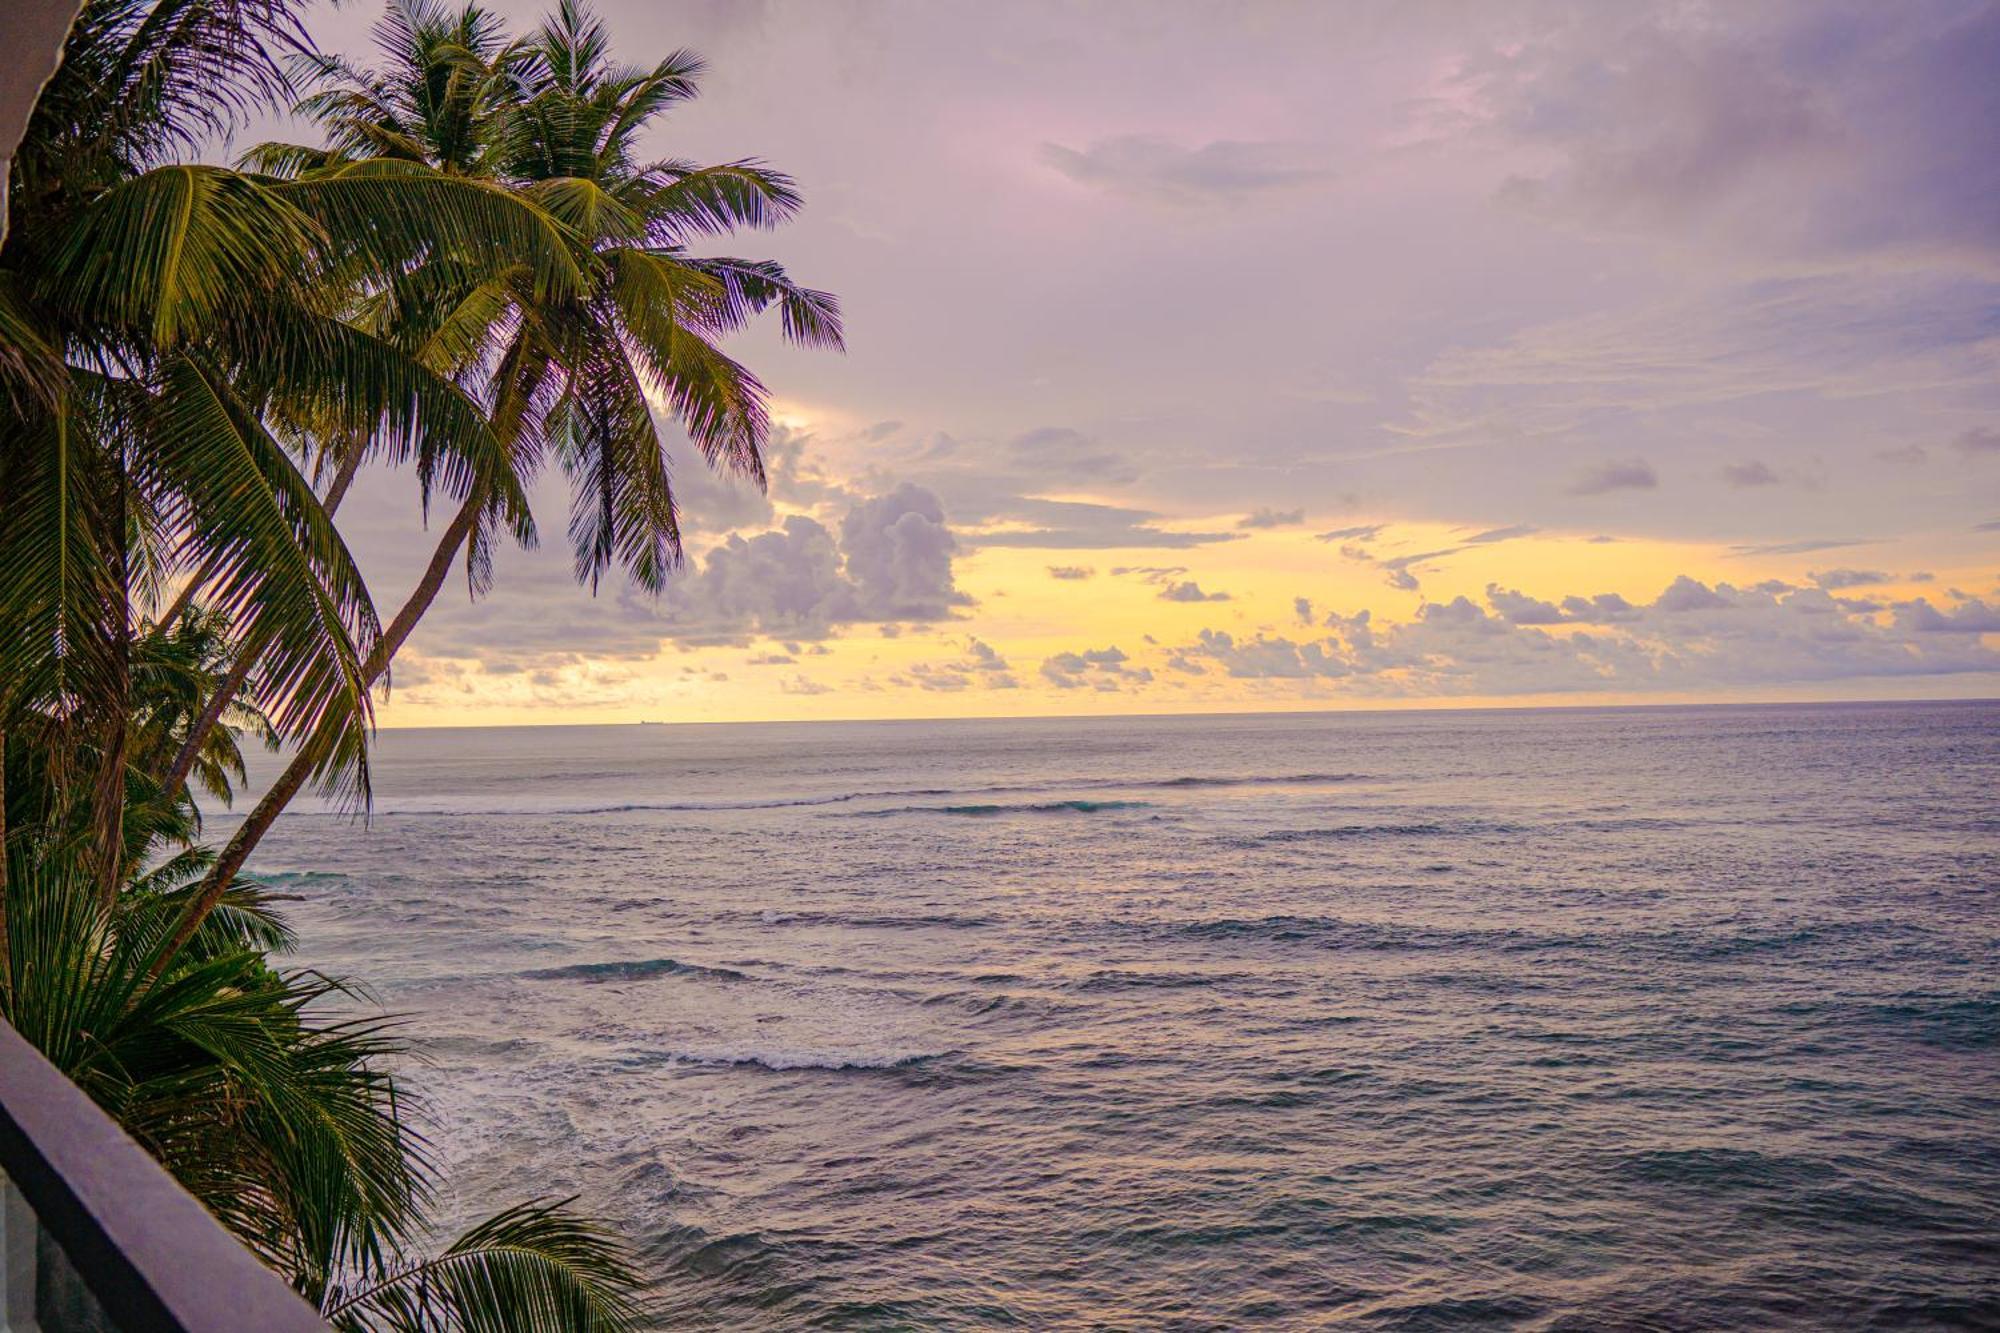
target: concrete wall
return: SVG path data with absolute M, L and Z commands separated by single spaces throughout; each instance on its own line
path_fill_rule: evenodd
M 22 137 L 36 98 L 57 66 L 65 38 L 83 0 L 0 0 L 0 239 L 4 239 L 6 224 L 6 195 L 12 156 Z

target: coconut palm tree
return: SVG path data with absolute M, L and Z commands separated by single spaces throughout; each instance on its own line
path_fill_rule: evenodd
M 575 0 L 564 0 L 530 39 L 506 43 L 498 24 L 475 4 L 451 11 L 432 0 L 398 0 L 377 31 L 382 69 L 321 61 L 322 91 L 301 105 L 328 130 L 328 148 L 268 144 L 247 159 L 282 181 L 338 180 L 358 170 L 418 169 L 502 188 L 565 225 L 585 282 L 559 291 L 521 271 L 488 275 L 448 259 L 414 269 L 368 293 L 366 327 L 476 391 L 505 450 L 511 477 L 463 497 L 415 588 L 361 665 L 368 685 L 380 679 L 462 555 L 475 593 L 485 590 L 497 528 L 514 519 L 503 497 L 524 491 L 552 457 L 571 481 L 570 531 L 578 580 L 592 586 L 615 564 L 642 589 L 658 593 L 681 556 L 679 522 L 654 403 L 669 411 L 709 463 L 762 483 L 767 419 L 764 386 L 717 343 L 775 305 L 786 337 L 805 346 L 841 346 L 840 312 L 834 297 L 796 285 L 777 263 L 692 255 L 689 244 L 739 228 L 777 226 L 801 203 L 791 179 L 750 160 L 710 166 L 639 158 L 638 137 L 667 110 L 694 95 L 702 62 L 681 51 L 646 69 L 612 64 L 605 28 Z M 323 757 L 305 746 L 233 836 L 180 932 L 192 931 Z
M 14 837 L 1 902 L 10 925 L 0 966 L 0 1014 L 149 1150 L 230 1229 L 342 1329 L 622 1330 L 641 1321 L 640 1279 L 621 1244 L 560 1201 L 538 1200 L 506 1209 L 447 1243 L 431 1244 L 435 1171 L 385 1063 L 403 1054 L 383 1020 L 324 1020 L 320 1011 L 349 997 L 345 985 L 310 971 L 278 971 L 268 959 L 294 943 L 270 893 L 239 878 L 184 945 L 170 935 L 212 868 L 213 853 L 192 843 L 193 803 L 152 791 L 135 761 L 122 831 L 135 872 L 106 903 L 78 843 L 30 813 L 47 805 L 51 774 L 43 748 L 14 741 L 0 757 Z M 131 748 L 136 760 L 175 744 L 177 730 L 201 711 L 226 668 L 228 649 L 211 617 L 191 615 L 145 634 L 133 654 Z M 241 707 L 210 735 L 203 786 L 226 797 L 244 739 L 267 730 L 260 716 Z
M 427 1244 L 433 1173 L 384 1063 L 399 1050 L 380 1024 L 322 1019 L 344 988 L 316 974 L 276 972 L 265 957 L 290 939 L 257 886 L 237 881 L 202 907 L 216 858 L 191 842 L 199 827 L 187 780 L 226 800 L 246 735 L 280 738 L 313 751 L 312 780 L 365 795 L 371 657 L 380 629 L 366 588 L 327 511 L 354 466 L 415 457 L 426 487 L 520 528 L 527 514 L 507 445 L 473 388 L 356 315 L 365 298 L 429 267 L 559 301 L 586 284 L 569 228 L 524 194 L 418 163 L 366 163 L 293 180 L 185 161 L 249 108 L 289 94 L 280 57 L 304 46 L 291 0 L 89 0 L 14 158 L 0 273 L 0 740 L 0 1013 L 153 1151 L 213 1212 L 343 1328 L 616 1330 L 635 1324 L 637 1278 L 617 1244 L 558 1202 L 511 1208 L 434 1253 Z M 192 587 L 150 626 L 144 616 L 178 580 Z M 248 692 L 222 691 L 249 649 Z
M 643 1281 L 618 1241 L 562 1201 L 538 1200 L 503 1210 L 441 1246 L 427 1245 L 435 1173 L 384 1064 L 402 1050 L 380 1021 L 321 1021 L 314 1010 L 346 988 L 313 972 L 274 972 L 263 953 L 290 940 L 262 891 L 239 882 L 186 945 L 163 957 L 168 935 L 204 867 L 201 853 L 184 853 L 126 885 L 107 911 L 88 872 L 17 846 L 8 890 L 10 986 L 0 1013 L 168 1168 L 208 1209 L 342 1330 L 554 1330 L 607 1333 L 641 1326 Z
M 368 452 L 404 454 L 421 438 L 432 476 L 452 495 L 481 494 L 495 510 L 525 512 L 498 438 L 470 394 L 402 349 L 341 316 L 356 281 L 383 283 L 439 255 L 478 273 L 527 269 L 525 285 L 551 296 L 583 283 L 565 227 L 520 195 L 415 167 L 311 181 L 277 181 L 174 159 L 285 86 L 277 55 L 301 41 L 287 0 L 94 0 L 84 8 L 14 160 L 7 238 L 0 257 L 0 498 L 0 624 L 0 732 L 33 736 L 61 774 L 62 822 L 88 832 L 99 893 L 108 899 L 127 876 L 120 825 L 130 749 L 132 651 L 141 607 L 171 579 L 194 573 L 206 605 L 259 645 L 258 704 L 287 741 L 320 739 L 311 776 L 333 790 L 366 795 L 367 660 L 380 629 L 365 585 L 313 488 L 281 438 L 288 422 L 337 431 Z

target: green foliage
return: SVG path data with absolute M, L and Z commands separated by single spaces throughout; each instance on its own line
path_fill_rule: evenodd
M 87 0 L 15 157 L 0 264 L 0 756 L 0 1011 L 340 1328 L 617 1330 L 637 1325 L 639 1279 L 619 1243 L 559 1202 L 509 1208 L 440 1249 L 430 1246 L 434 1173 L 388 1068 L 403 1052 L 383 1023 L 355 1019 L 341 983 L 270 962 L 293 942 L 272 894 L 238 874 L 261 833 L 305 784 L 365 809 L 373 689 L 461 549 L 474 591 L 484 592 L 499 539 L 535 540 L 530 486 L 551 463 L 567 474 L 576 576 L 593 588 L 613 569 L 658 592 L 683 554 L 661 418 L 675 419 L 708 463 L 762 482 L 767 391 L 720 343 L 774 306 L 791 342 L 839 348 L 839 305 L 770 262 L 691 254 L 690 245 L 788 220 L 802 202 L 790 179 L 752 160 L 705 166 L 641 155 L 640 138 L 696 90 L 703 62 L 681 51 L 647 68 L 614 63 L 603 24 L 571 0 L 519 39 L 479 5 L 393 0 L 377 30 L 380 69 L 314 53 L 297 19 L 303 0 Z M 359 467 L 410 465 L 422 500 L 457 510 L 413 600 L 384 627 L 333 513 Z M 196 162 L 200 148 L 301 91 L 325 143 L 255 148 L 234 168 Z M 199 796 L 228 803 L 244 780 L 246 742 L 294 755 L 220 855 L 201 845 Z
M 403 1052 L 382 1021 L 321 1018 L 315 1009 L 347 994 L 342 984 L 314 973 L 275 971 L 262 952 L 290 940 L 262 890 L 239 884 L 186 947 L 168 952 L 167 940 L 206 853 L 188 852 L 131 883 L 107 911 L 90 877 L 65 859 L 16 848 L 6 883 L 8 987 L 0 995 L 0 1013 L 142 1144 L 224 1223 L 343 1329 L 604 1331 L 639 1327 L 641 1279 L 620 1243 L 561 1204 L 531 1203 L 503 1210 L 435 1253 L 426 1253 L 434 1174 L 385 1063 Z

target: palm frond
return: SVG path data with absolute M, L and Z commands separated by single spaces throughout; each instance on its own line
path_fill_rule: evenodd
M 190 355 L 172 361 L 164 370 L 145 469 L 186 505 L 182 524 L 202 542 L 208 603 L 237 626 L 246 640 L 266 645 L 261 661 L 264 702 L 277 729 L 287 737 L 302 738 L 333 718 L 342 728 L 366 731 L 373 713 L 360 662 L 380 629 L 361 574 L 309 485 L 289 456 L 215 368 Z M 366 792 L 366 766 L 359 766 L 344 778 L 356 794 Z
M 348 1289 L 331 1292 L 321 1311 L 338 1330 L 461 1330 L 465 1333 L 614 1333 L 641 1328 L 648 1314 L 638 1294 L 644 1283 L 625 1246 L 602 1228 L 570 1211 L 571 1200 L 536 1201 L 509 1208 L 471 1228 L 436 1257 L 401 1264 L 378 1276 L 365 1277 Z
M 312 267 L 316 227 L 304 212 L 258 181 L 216 166 L 178 165 L 158 168 L 107 190 L 81 210 L 35 284 L 37 297 L 82 328 L 109 326 L 141 332 L 162 348 L 203 333 L 227 311 L 241 311 L 256 295 L 291 284 Z

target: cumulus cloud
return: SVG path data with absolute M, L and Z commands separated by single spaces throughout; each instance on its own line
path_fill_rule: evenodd
M 1150 683 L 1154 677 L 1149 668 L 1129 666 L 1129 657 L 1114 645 L 1103 649 L 1059 653 L 1044 659 L 1039 672 L 1046 681 L 1061 689 L 1089 688 L 1103 692 L 1113 692 Z
M 1231 595 L 1225 591 L 1205 592 L 1195 580 L 1167 582 L 1158 595 L 1161 600 L 1184 603 L 1229 601 Z
M 1278 510 L 1267 506 L 1260 507 L 1240 519 L 1236 526 L 1240 529 L 1269 529 L 1302 524 L 1306 518 L 1303 508 L 1288 510 Z
M 925 620 L 943 617 L 951 606 L 965 604 L 967 599 L 953 587 L 952 561 L 957 545 L 936 494 L 906 481 L 887 494 L 856 504 L 842 521 L 841 538 L 848 576 L 856 587 L 864 620 Z
M 1654 610 L 1671 613 L 1724 609 L 1734 605 L 1728 597 L 1685 575 L 1680 575 L 1666 588 L 1652 604 Z
M 1562 606 L 1565 619 L 1582 623 L 1609 624 L 1637 619 L 1642 612 L 1621 595 L 1614 593 L 1603 593 L 1588 597 L 1570 595 L 1565 597 Z
M 1561 623 L 1570 618 L 1555 604 L 1489 583 L 1486 589 L 1488 602 L 1495 612 L 1515 625 L 1544 625 Z
M 1090 579 L 1094 574 L 1094 569 L 1084 566 L 1048 566 L 1048 572 L 1051 578 L 1062 581 L 1080 581 Z
M 823 639 L 842 626 L 874 623 L 885 627 L 945 619 L 970 600 L 954 586 L 953 560 L 958 546 L 935 494 L 905 482 L 884 494 L 854 502 L 840 523 L 839 537 L 812 517 L 790 514 L 779 528 L 747 537 L 735 533 L 709 551 L 700 564 L 673 581 L 662 599 L 655 635 L 692 644 L 745 642 L 756 635 L 803 640 Z
M 1567 488 L 1567 493 L 1576 496 L 1596 496 L 1620 490 L 1649 490 L 1658 487 L 1658 477 L 1651 465 L 1641 458 L 1603 462 L 1587 468 Z
M 1816 586 L 1830 591 L 1881 584 L 1890 581 L 1895 577 L 1887 572 L 1841 568 L 1824 571 L 1812 571 L 1808 576 Z
M 1318 680 L 1368 694 L 1456 695 L 1699 688 L 1897 676 L 2000 672 L 2000 653 L 1986 647 L 1980 636 L 2000 632 L 2000 607 L 1973 598 L 1945 611 L 1924 599 L 1898 604 L 1888 626 L 1814 588 L 1774 594 L 1720 584 L 1711 587 L 1683 575 L 1646 606 L 1635 605 L 1613 594 L 1565 597 L 1560 604 L 1491 586 L 1485 607 L 1464 597 L 1424 605 L 1410 622 L 1383 625 L 1365 612 L 1327 617 L 1324 636 L 1300 639 L 1263 632 L 1246 639 L 1210 629 L 1176 650 L 1167 663 L 1178 670 L 1216 669 L 1236 678 Z
M 1040 149 L 1040 161 L 1070 180 L 1110 192 L 1157 203 L 1186 206 L 1216 204 L 1321 186 L 1333 180 L 1333 172 L 1308 150 L 1281 142 L 1216 140 L 1200 146 L 1185 146 L 1154 136 L 1130 135 L 1099 140 L 1079 149 L 1047 142 Z
M 1976 635 L 2000 633 L 2000 605 L 1993 605 L 1979 599 L 1969 599 L 1950 611 L 1939 610 L 1928 599 L 1920 598 L 1895 606 L 1897 626 L 1922 634 L 1953 634 Z
M 891 683 L 907 685 L 933 692 L 960 692 L 972 689 L 1012 690 L 1020 686 L 1006 659 L 996 649 L 976 638 L 967 639 L 965 655 L 957 659 L 943 662 L 920 662 L 910 667 L 906 673 L 891 677 Z

